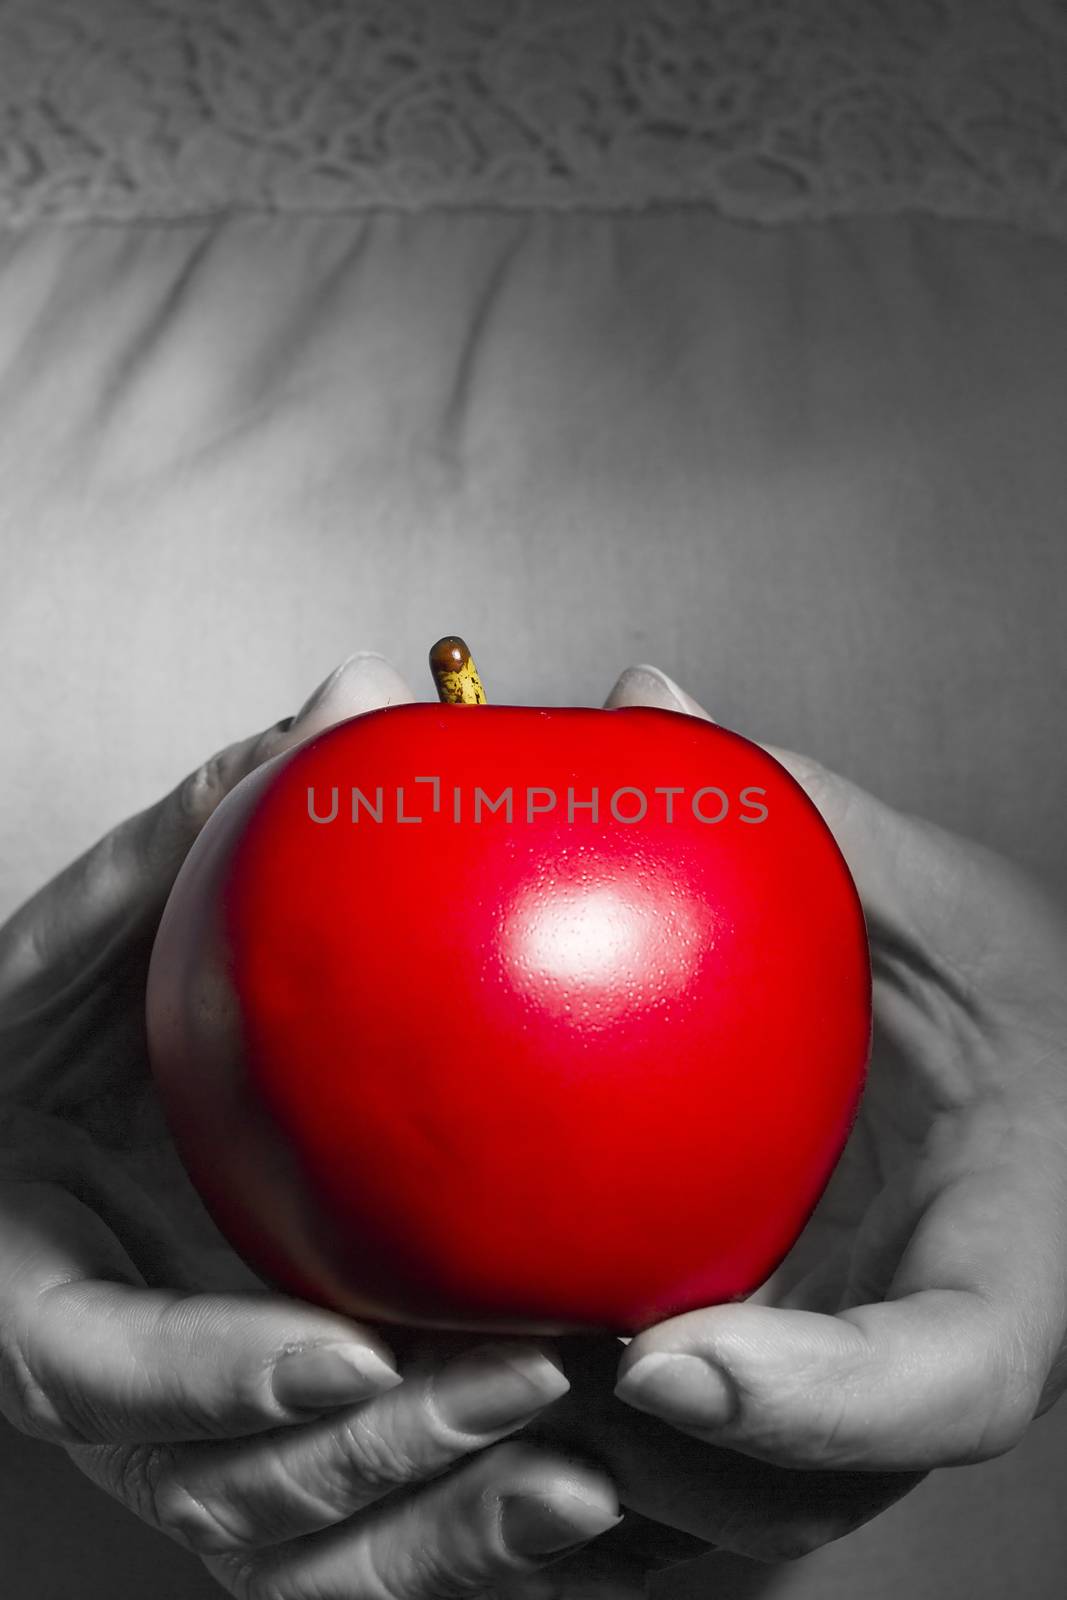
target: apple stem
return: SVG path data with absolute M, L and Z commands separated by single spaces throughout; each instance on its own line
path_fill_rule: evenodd
M 456 636 L 446 636 L 435 643 L 429 653 L 430 668 L 440 701 L 445 704 L 464 705 L 486 705 L 487 698 L 469 648 L 463 639 Z

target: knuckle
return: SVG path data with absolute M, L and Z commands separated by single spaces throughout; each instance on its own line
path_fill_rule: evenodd
M 251 765 L 256 766 L 278 754 L 293 742 L 292 728 L 296 719 L 291 716 L 282 719 L 264 731 L 256 740 Z
M 372 1489 L 387 1490 L 408 1483 L 421 1476 L 424 1471 L 417 1448 L 405 1441 L 398 1433 L 375 1424 L 369 1416 L 356 1413 L 344 1421 L 337 1434 L 344 1470 L 348 1475 L 355 1473 L 361 1482 Z
M 408 1554 L 405 1580 L 401 1585 L 385 1571 L 380 1571 L 378 1588 L 382 1600 L 412 1600 L 413 1594 L 420 1600 L 458 1600 L 477 1591 L 485 1583 L 485 1574 L 480 1564 L 447 1558 L 439 1543 L 431 1540 L 416 1545 Z
M 354 1484 L 350 1473 L 335 1470 L 323 1483 L 321 1473 L 314 1463 L 292 1461 L 280 1452 L 264 1466 L 263 1475 L 241 1509 L 247 1519 L 242 1533 L 245 1547 L 254 1548 L 276 1543 L 284 1538 L 332 1526 L 362 1507 L 368 1499 L 360 1484 Z
M 226 790 L 222 754 L 217 753 L 206 760 L 183 780 L 177 791 L 178 807 L 183 818 L 197 830 L 204 825 L 223 797 Z
M 199 1499 L 183 1484 L 173 1479 L 156 1485 L 152 1498 L 153 1521 L 159 1530 L 187 1548 L 201 1554 L 218 1554 L 245 1549 L 250 1543 L 249 1532 L 238 1511 L 213 1499 Z
M 108 1445 L 91 1450 L 92 1461 L 90 1465 L 82 1456 L 80 1463 L 91 1476 L 144 1521 L 156 1526 L 156 1487 L 163 1468 L 169 1458 L 169 1452 L 164 1445 Z

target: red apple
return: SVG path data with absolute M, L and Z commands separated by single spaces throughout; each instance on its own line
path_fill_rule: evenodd
M 858 1106 L 870 1040 L 870 971 L 863 916 L 851 877 L 830 832 L 800 786 L 766 752 L 736 734 L 674 711 L 459 706 L 419 703 L 365 713 L 312 738 L 244 780 L 211 818 L 180 873 L 159 928 L 148 983 L 151 1064 L 181 1155 L 221 1229 L 261 1275 L 302 1296 L 375 1321 L 508 1332 L 635 1331 L 676 1313 L 749 1294 L 795 1241 L 838 1159 Z

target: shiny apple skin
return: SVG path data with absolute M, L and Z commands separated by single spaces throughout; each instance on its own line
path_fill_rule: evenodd
M 418 703 L 364 714 L 314 737 L 244 780 L 209 821 L 180 873 L 162 919 L 149 972 L 147 1019 L 152 1068 L 183 1162 L 224 1234 L 260 1275 L 290 1292 L 372 1321 L 504 1332 L 633 1332 L 676 1313 L 749 1295 L 781 1260 L 800 1232 L 843 1149 L 862 1091 L 870 1038 L 870 961 L 860 900 L 835 840 L 803 790 L 771 756 L 738 735 L 677 712 L 453 706 Z M 651 803 L 643 820 L 616 822 L 606 803 L 623 785 L 643 790 Z M 724 790 L 731 808 L 720 823 L 698 821 L 689 798 L 706 785 Z M 517 809 L 470 819 L 475 786 L 495 799 L 510 784 Z M 555 790 L 559 807 L 525 820 L 526 786 Z M 584 800 L 598 786 L 601 817 L 566 808 L 568 786 Z M 353 785 L 374 805 L 382 785 L 382 821 L 349 805 Z M 679 786 L 671 822 L 656 786 Z M 423 821 L 397 821 L 396 791 Z M 698 804 L 713 817 L 722 802 L 706 795 Z M 617 801 L 623 814 L 640 809 L 632 794 Z M 460 787 L 463 821 L 454 821 L 454 787 Z

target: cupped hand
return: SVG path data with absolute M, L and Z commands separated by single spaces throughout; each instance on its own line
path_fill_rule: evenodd
M 148 1069 L 143 1022 L 147 962 L 162 906 L 185 853 L 218 802 L 247 772 L 344 717 L 413 697 L 380 656 L 351 657 L 317 690 L 298 715 L 216 755 L 164 800 L 120 826 L 37 894 L 0 931 L 0 1409 L 18 1429 L 61 1445 L 80 1468 L 144 1519 L 197 1552 L 229 1592 L 258 1600 L 348 1600 L 354 1592 L 392 1600 L 475 1593 L 538 1568 L 620 1522 L 611 1478 L 587 1461 L 508 1436 L 569 1387 L 551 1345 L 539 1340 L 420 1339 L 399 1372 L 379 1330 L 269 1291 L 222 1241 L 185 1176 L 163 1121 Z
M 617 1406 L 602 1395 L 607 1349 L 586 1350 L 590 1382 L 564 1346 L 573 1392 L 527 1431 L 537 1438 L 600 1443 L 599 1458 L 615 1477 L 623 1503 L 731 1548 L 765 1558 L 799 1554 L 854 1528 L 910 1488 L 931 1468 L 981 1461 L 1009 1450 L 1067 1386 L 1067 916 L 1024 874 L 991 852 L 915 817 L 900 813 L 804 757 L 772 749 L 821 810 L 846 857 L 861 894 L 871 939 L 875 1017 L 874 1051 L 860 1115 L 830 1184 L 793 1251 L 772 1278 L 746 1302 L 695 1310 L 641 1331 L 618 1360 Z M 608 705 L 655 705 L 707 718 L 707 713 L 654 668 L 634 668 L 619 679 Z

